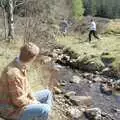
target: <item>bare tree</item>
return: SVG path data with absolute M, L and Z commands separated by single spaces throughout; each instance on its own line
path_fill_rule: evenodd
M 13 12 L 14 14 L 14 9 L 19 6 L 23 4 L 24 4 L 24 0 L 9 0 L 8 5 L 8 12 L 7 10 L 8 18 L 8 38 L 13 39 L 14 39 L 14 19 L 13 16 L 14 18 Z
M 5 7 L 3 3 L 3 0 L 1 0 L 0 3 L 1 7 L 3 11 L 4 23 L 5 35 L 5 40 L 7 36 L 7 29 L 6 20 L 6 16 Z
M 26 0 L 7 0 L 5 4 L 4 1 L 5 0 L 1 0 L 0 3 L 2 8 L 3 8 L 7 15 L 8 30 L 8 39 L 11 40 L 9 39 L 14 39 L 15 34 L 14 33 L 14 12 L 15 8 L 16 8 L 21 5 L 25 3 L 23 2 Z M 4 21 L 6 21 L 6 16 L 5 19 Z M 5 16 L 5 13 L 4 14 Z M 5 33 L 6 35 L 6 32 Z
M 13 39 L 14 37 L 14 22 L 13 15 L 14 9 L 13 4 L 13 0 L 9 0 L 8 3 L 8 9 L 7 13 L 8 27 L 8 37 L 9 39 Z

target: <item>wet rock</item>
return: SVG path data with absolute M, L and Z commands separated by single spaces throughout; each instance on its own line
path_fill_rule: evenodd
M 101 120 L 101 109 L 99 108 L 90 108 L 92 109 L 87 109 L 85 112 L 85 116 L 90 120 Z
M 73 104 L 68 100 L 70 99 L 65 99 L 65 104 L 69 106 L 68 107 L 72 106 Z
M 70 59 L 69 64 L 70 68 L 75 69 L 79 69 L 79 67 L 80 69 L 79 64 L 76 59 Z
M 61 94 L 62 92 L 62 90 L 57 87 L 54 87 L 54 90 L 55 94 Z
M 68 117 L 72 120 L 74 119 L 77 120 L 75 119 L 79 119 L 83 116 L 83 112 L 79 110 L 79 109 L 74 107 L 70 107 L 67 111 L 66 113 Z
M 104 84 L 108 82 L 109 80 L 110 82 L 110 77 L 109 79 L 101 76 L 102 81 L 101 82 L 101 83 L 105 83 Z
M 77 105 L 80 106 L 78 105 L 83 106 L 81 105 L 85 106 L 89 106 L 92 105 L 92 97 L 90 96 L 70 96 L 69 100 L 70 98 L 70 101 L 75 105 Z
M 71 48 L 67 48 L 63 50 L 63 53 L 68 55 L 69 56 L 73 59 L 76 59 L 80 56 L 78 54 L 74 52 Z
M 104 68 L 104 64 L 101 63 L 103 62 L 99 62 L 99 64 L 96 60 L 96 62 L 92 61 L 88 61 L 88 63 L 83 65 L 83 68 L 81 69 L 86 70 L 91 72 L 98 71 L 99 71 Z
M 52 53 L 48 56 L 55 58 L 59 57 L 58 56 L 58 54 L 53 52 L 54 53 Z
M 77 62 L 80 63 L 78 65 L 80 68 L 81 69 L 85 71 L 91 72 L 100 71 L 104 68 L 104 63 L 99 59 L 97 57 L 93 58 L 90 56 L 85 56 L 87 55 L 83 56 L 82 58 L 79 57 Z
M 120 80 L 117 80 L 117 81 L 113 83 L 113 85 L 114 89 L 120 91 Z
M 96 82 L 102 82 L 103 80 L 98 76 L 92 79 L 94 80 L 91 81 Z
M 69 63 L 69 61 L 70 57 L 64 54 L 62 54 L 58 56 L 56 60 L 56 63 L 66 66 L 70 66 Z
M 99 71 L 95 71 L 95 74 L 100 75 L 100 72 Z
M 102 70 L 102 74 L 108 74 L 109 71 L 110 73 L 111 69 L 108 67 L 107 67 Z
M 64 54 L 60 54 L 59 56 L 58 54 L 57 60 L 61 60 L 63 58 Z
M 71 97 L 69 96 L 73 96 L 77 93 L 74 91 L 70 91 L 64 94 L 66 95 L 63 95 L 67 98 Z
M 69 56 L 65 54 L 63 54 L 63 56 L 61 60 L 68 61 L 70 61 L 70 56 Z
M 71 80 L 69 81 L 72 83 L 74 83 L 79 84 L 80 82 L 81 81 L 82 81 L 79 76 L 75 76 L 77 75 L 73 76 Z
M 101 59 L 105 65 L 109 65 L 110 64 L 115 60 L 115 56 L 113 56 L 109 54 L 110 55 L 103 55 L 102 54 Z
M 92 79 L 93 78 L 93 74 L 89 73 L 84 73 L 82 74 L 84 78 L 88 79 Z
M 120 109 L 116 108 L 112 108 L 111 111 L 115 113 L 120 113 Z
M 87 84 L 89 88 L 92 88 L 94 84 L 93 83 L 92 81 L 87 81 Z
M 45 56 L 41 56 L 40 58 L 40 62 L 43 64 L 50 63 L 52 59 L 50 58 L 52 57 Z
M 118 71 L 114 70 L 115 69 L 111 67 L 113 66 L 109 67 L 108 67 L 102 70 L 101 74 L 105 75 L 106 76 L 111 77 L 114 78 L 112 77 L 117 77 L 118 79 L 119 75 Z
M 65 83 L 60 83 L 59 85 L 61 86 L 65 86 L 67 84 Z
M 53 53 L 59 54 L 58 55 L 62 54 L 62 50 L 60 49 L 55 49 L 54 48 Z
M 57 72 L 61 70 L 62 68 L 63 70 L 63 66 L 62 66 L 58 64 L 52 64 L 52 69 L 51 70 L 55 72 L 56 71 Z
M 107 85 L 108 84 L 100 84 L 100 89 L 101 93 L 103 93 L 107 95 L 112 95 L 112 87 Z

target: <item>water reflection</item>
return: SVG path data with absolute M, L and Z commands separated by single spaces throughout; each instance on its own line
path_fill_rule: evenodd
M 120 91 L 113 90 L 115 91 L 113 91 L 113 95 L 115 98 L 117 103 L 120 103 Z

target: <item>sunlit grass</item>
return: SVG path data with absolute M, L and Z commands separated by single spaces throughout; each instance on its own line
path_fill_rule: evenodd
M 106 32 L 109 33 L 113 33 L 120 34 L 120 20 L 118 19 L 114 19 L 116 20 L 111 20 L 109 24 L 108 25 Z
M 86 42 L 87 35 L 83 37 L 82 35 L 80 40 L 76 37 L 71 36 L 63 37 L 58 37 L 57 40 L 58 43 L 63 45 L 67 47 L 69 47 L 81 56 L 85 54 L 84 53 L 88 55 L 88 56 L 91 55 L 95 55 L 99 60 L 101 55 L 104 52 L 109 52 L 110 54 L 111 55 L 115 57 L 115 62 L 114 60 L 113 65 L 117 70 L 120 66 L 120 35 L 112 35 L 114 34 L 108 35 L 107 34 L 100 37 L 102 37 L 102 40 L 97 40 L 93 38 L 93 40 L 90 44 L 87 40 Z

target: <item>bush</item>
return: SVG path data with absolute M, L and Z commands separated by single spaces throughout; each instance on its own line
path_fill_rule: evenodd
M 73 16 L 74 14 L 75 18 L 81 18 L 82 14 L 83 16 L 84 11 L 83 4 L 82 0 L 72 0 L 73 12 Z

